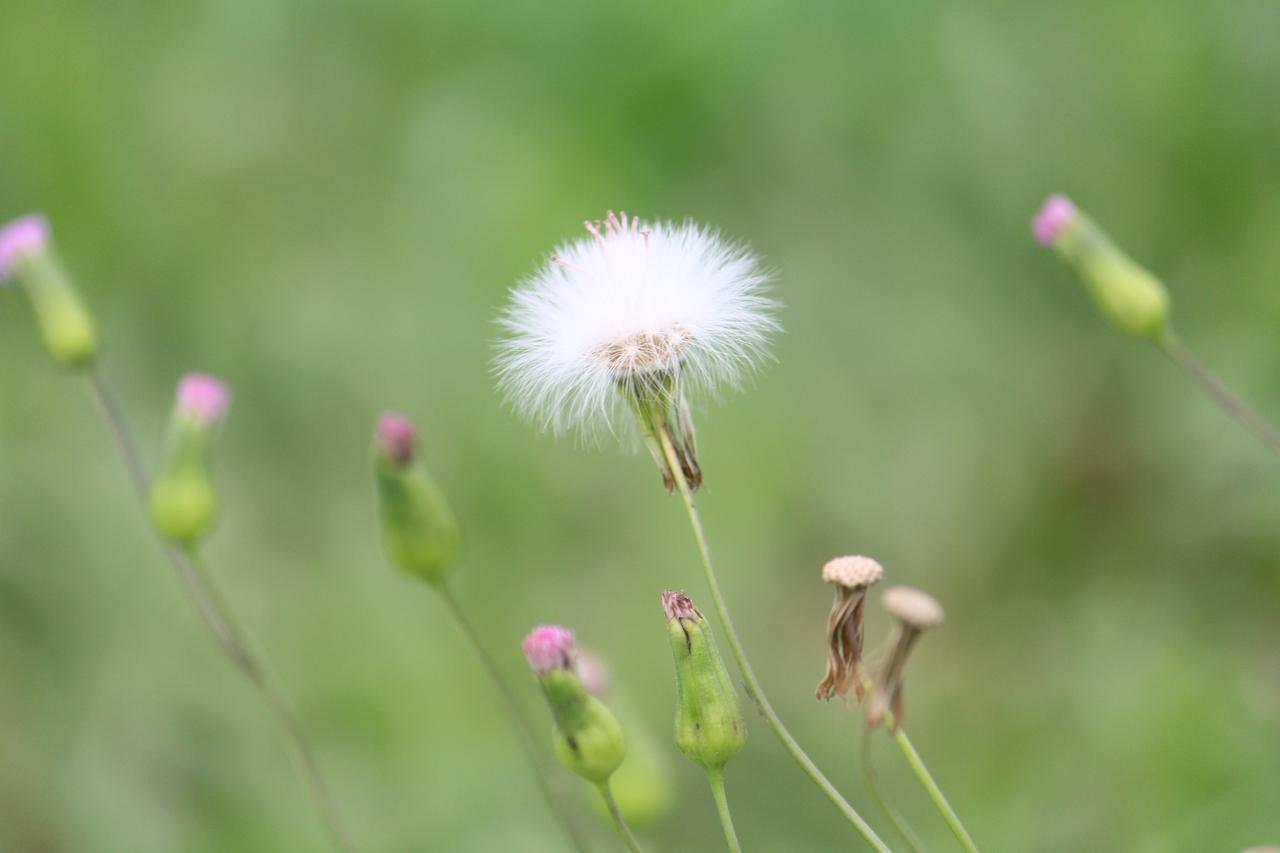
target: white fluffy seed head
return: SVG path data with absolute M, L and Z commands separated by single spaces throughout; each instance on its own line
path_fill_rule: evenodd
M 646 223 L 610 212 L 605 222 L 587 222 L 588 237 L 562 245 L 540 270 L 517 286 L 500 321 L 506 332 L 496 363 L 500 384 L 514 405 L 538 425 L 551 430 L 613 428 L 616 414 L 626 410 L 617 389 L 675 382 L 680 392 L 736 383 L 765 357 L 768 337 L 780 327 L 773 315 L 776 304 L 767 294 L 768 277 L 753 254 L 744 247 L 723 241 L 715 231 L 694 224 Z

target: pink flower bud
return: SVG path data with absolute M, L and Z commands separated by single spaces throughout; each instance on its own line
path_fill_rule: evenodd
M 1076 210 L 1072 202 L 1065 195 L 1057 194 L 1052 196 L 1046 201 L 1037 214 L 1033 222 L 1033 232 L 1037 241 L 1043 245 L 1048 246 L 1052 245 L 1063 228 L 1075 220 L 1076 216 Z
M 204 426 L 212 425 L 223 417 L 230 402 L 230 392 L 226 385 L 215 377 L 198 373 L 188 373 L 182 377 L 177 389 L 177 407 L 179 412 Z
M 573 632 L 563 627 L 554 625 L 543 625 L 534 628 L 524 639 L 522 645 L 523 652 L 530 665 L 536 673 L 543 674 L 559 669 L 572 670 L 574 661 L 575 643 Z
M 397 465 L 404 466 L 412 460 L 416 445 L 416 431 L 412 422 L 404 416 L 394 413 L 383 413 L 378 420 L 375 431 L 375 439 L 378 450 Z
M 700 617 L 701 615 L 689 597 L 682 592 L 667 590 L 662 593 L 661 598 L 663 609 L 668 620 L 679 619 L 692 619 Z
M 43 250 L 49 238 L 49 227 L 45 216 L 36 214 L 20 218 L 0 227 L 0 282 L 11 277 L 18 261 L 25 255 Z

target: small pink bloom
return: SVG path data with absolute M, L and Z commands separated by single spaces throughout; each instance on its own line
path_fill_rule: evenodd
M 574 664 L 575 644 L 573 632 L 566 628 L 554 625 L 543 625 L 534 628 L 523 640 L 522 649 L 527 660 L 536 673 L 543 674 L 558 669 L 572 669 Z
M 398 465 L 405 465 L 412 460 L 416 444 L 416 431 L 412 422 L 404 416 L 394 413 L 383 413 L 378 420 L 375 432 L 375 438 L 378 449 Z
M 189 373 L 183 376 L 178 386 L 177 397 L 177 406 L 179 411 L 206 426 L 211 425 L 223 417 L 230 402 L 230 392 L 226 385 L 215 377 L 198 373 Z
M 10 278 L 19 259 L 29 253 L 41 251 L 47 243 L 49 236 L 49 227 L 45 216 L 36 214 L 20 218 L 0 227 L 0 282 Z
M 1073 204 L 1065 195 L 1055 194 L 1046 201 L 1037 214 L 1033 222 L 1033 232 L 1037 241 L 1043 245 L 1048 246 L 1053 244 L 1061 230 L 1076 219 L 1076 210 Z

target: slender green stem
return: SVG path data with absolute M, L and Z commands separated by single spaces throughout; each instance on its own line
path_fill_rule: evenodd
M 723 767 L 707 769 L 708 778 L 729 850 L 733 853 L 741 853 L 741 849 L 732 820 L 724 784 Z
M 880 807 L 882 811 L 911 849 L 917 853 L 922 853 L 923 847 L 907 823 L 905 819 L 889 800 L 881 786 L 872 761 L 871 742 L 872 729 L 863 726 L 860 735 L 860 762 L 864 783 Z
M 977 846 L 936 782 L 904 730 L 900 728 L 894 734 L 894 738 L 917 777 L 963 849 L 971 853 L 977 853 Z M 891 728 L 893 724 L 892 715 L 886 711 L 886 722 Z
M 172 564 L 193 607 L 223 653 L 259 694 L 289 743 L 318 814 L 336 848 L 347 853 L 355 853 L 358 849 L 351 839 L 332 796 L 321 767 L 296 715 L 291 708 L 282 688 L 254 653 L 231 608 L 194 549 L 184 551 L 161 539 L 162 547 Z M 129 430 L 109 390 L 95 371 L 86 374 L 87 388 L 109 431 L 144 510 L 148 501 L 149 479 Z
M 633 853 L 643 853 L 642 848 L 627 824 L 613 795 L 609 782 L 605 782 L 598 785 L 598 789 L 605 802 L 610 815 L 619 833 L 622 837 L 628 849 Z
M 847 801 L 817 767 L 786 728 L 766 696 L 750 664 L 731 617 L 717 579 L 699 512 L 677 456 L 671 435 L 665 426 L 659 426 L 657 432 L 663 453 L 684 503 L 700 553 L 708 585 L 732 652 L 746 685 L 748 693 L 755 702 L 772 730 L 801 768 L 823 792 L 862 836 L 873 849 L 886 853 L 889 849 L 872 828 Z
M 552 781 L 536 744 L 532 728 L 514 693 L 449 587 L 443 582 L 436 587 L 456 624 L 482 665 L 508 712 L 541 792 L 576 849 L 585 853 L 590 849 L 580 828 L 563 801 L 559 790 L 554 790 Z
M 1280 455 L 1280 430 L 1246 403 L 1203 365 L 1185 346 L 1177 335 L 1170 330 L 1159 343 L 1162 349 L 1201 389 L 1217 406 L 1276 453 Z
M 913 745 L 903 728 L 898 726 L 893 711 L 886 707 L 884 711 L 884 723 L 888 727 L 920 783 L 962 847 L 970 853 L 977 853 L 978 848 Z M 861 679 L 864 689 L 869 693 L 877 688 L 872 683 L 864 674 Z

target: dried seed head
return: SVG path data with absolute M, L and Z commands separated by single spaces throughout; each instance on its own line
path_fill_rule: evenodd
M 943 622 L 943 610 L 936 600 L 922 591 L 908 587 L 892 587 L 882 595 L 882 604 L 899 622 L 886 653 L 875 669 L 871 694 L 866 705 L 866 722 L 869 727 L 878 726 L 886 717 L 888 713 L 892 713 L 891 727 L 896 731 L 905 717 L 904 691 L 904 673 L 912 649 L 924 631 Z
M 825 582 L 839 585 L 848 589 L 863 589 L 881 580 L 884 573 L 883 567 L 875 560 L 866 556 L 854 555 L 834 558 L 825 564 L 822 571 L 822 577 Z
M 886 590 L 881 599 L 884 607 L 896 618 L 905 624 L 917 630 L 921 631 L 937 626 L 943 621 L 944 615 L 943 609 L 934 598 L 920 590 L 903 586 L 897 586 Z
M 861 668 L 863 641 L 863 613 L 866 589 L 883 577 L 884 570 L 878 562 L 866 556 L 842 556 L 829 561 L 822 569 L 823 580 L 836 586 L 836 593 L 827 624 L 827 672 L 816 690 L 816 698 L 826 701 L 836 696 L 845 697 L 852 689 L 858 701 L 863 699 L 862 673 Z
M 675 619 L 686 619 L 701 618 L 701 614 L 688 596 L 682 592 L 667 590 L 662 593 L 661 598 L 663 609 L 668 620 Z

